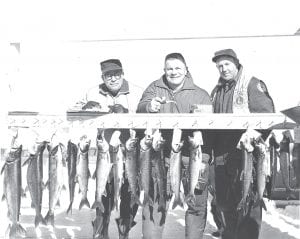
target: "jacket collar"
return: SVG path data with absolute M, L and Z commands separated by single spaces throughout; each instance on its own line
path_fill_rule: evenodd
M 123 83 L 120 89 L 120 90 L 116 96 L 118 96 L 124 94 L 124 95 L 129 93 L 129 87 L 128 80 L 127 82 L 124 78 Z M 103 83 L 99 85 L 99 93 L 105 95 L 112 95 L 110 91 L 108 89 L 104 83 Z
M 191 74 L 188 72 L 185 77 L 184 80 L 184 84 L 180 91 L 183 90 L 195 90 L 196 88 L 196 87 L 193 81 Z M 156 82 L 156 86 L 162 88 L 170 90 L 170 88 L 169 88 L 165 74 Z

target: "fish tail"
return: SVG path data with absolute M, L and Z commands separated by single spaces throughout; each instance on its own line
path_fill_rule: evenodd
M 45 217 L 45 221 L 47 225 L 52 224 L 50 225 L 54 226 L 54 213 L 51 213 L 49 210 L 47 214 Z
M 92 206 L 92 210 L 93 209 L 99 208 L 102 213 L 104 213 L 104 209 L 105 211 L 104 206 L 102 202 L 103 201 L 95 201 Z
M 175 197 L 174 202 L 173 200 L 172 210 L 173 210 L 178 206 L 182 207 L 183 209 L 183 202 L 181 197 Z
M 72 215 L 72 207 L 73 201 L 71 201 L 68 208 L 66 213 L 69 214 L 70 210 Z
M 85 205 L 89 208 L 90 208 L 90 204 L 87 198 L 86 197 L 82 199 L 79 206 L 79 210 L 81 210 L 81 208 Z
M 25 236 L 26 232 L 26 230 L 20 225 L 22 224 L 16 223 L 15 223 L 10 226 L 9 227 L 10 231 L 9 229 L 9 238 L 15 238 L 21 236 Z
M 242 211 L 242 215 L 245 216 L 246 212 L 246 200 L 242 198 L 237 207 L 238 212 L 239 211 Z
M 166 210 L 166 202 L 164 198 L 165 197 L 161 197 L 159 201 L 158 210 L 158 212 L 165 212 Z
M 140 206 L 142 205 L 139 199 L 139 196 L 135 194 L 134 194 L 132 198 L 131 199 L 130 206 L 131 208 L 136 204 Z
M 46 221 L 44 219 L 41 214 L 37 215 L 36 214 L 35 221 L 35 227 L 38 227 L 40 223 L 43 223 L 41 224 L 46 225 Z

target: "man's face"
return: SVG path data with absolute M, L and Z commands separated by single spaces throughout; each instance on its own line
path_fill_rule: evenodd
M 231 57 L 224 56 L 219 58 L 216 63 L 216 66 L 219 71 L 221 78 L 223 78 L 225 80 L 230 80 L 235 79 L 238 73 L 238 69 L 234 61 Z
M 181 60 L 175 59 L 168 59 L 165 63 L 165 67 L 164 69 L 167 81 L 172 86 L 178 86 L 182 83 L 187 72 L 187 70 L 186 66 Z
M 110 71 L 112 72 L 108 72 L 103 75 L 102 74 L 102 78 L 105 84 L 109 91 L 110 91 L 113 93 L 117 93 L 120 89 L 123 83 L 124 78 L 123 78 L 124 76 L 122 71 Z

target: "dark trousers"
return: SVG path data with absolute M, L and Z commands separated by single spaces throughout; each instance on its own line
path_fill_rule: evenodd
M 241 187 L 239 179 L 239 173 L 240 173 L 238 160 L 235 164 L 234 160 L 230 163 L 225 163 L 225 165 L 217 165 L 215 169 L 216 197 L 217 201 L 217 205 L 220 209 L 223 215 L 224 223 L 224 230 L 222 235 L 222 239 L 258 239 L 261 226 L 262 216 L 262 209 L 260 205 L 253 208 L 253 200 L 248 204 L 247 213 L 245 216 L 241 216 L 240 212 L 237 211 L 237 206 L 241 199 Z
M 125 179 L 121 189 L 120 213 L 120 218 L 117 218 L 116 220 L 119 233 L 119 238 L 127 238 L 130 230 L 133 225 L 135 225 L 134 218 L 137 212 L 138 206 L 136 203 L 131 209 L 130 205 L 131 199 L 131 194 L 128 189 L 129 189 L 129 184 L 127 179 Z M 106 188 L 107 196 L 102 196 L 102 201 L 105 209 L 103 214 L 97 207 L 96 213 L 96 217 L 94 225 L 93 224 L 94 229 L 94 235 L 99 235 L 94 238 L 103 239 L 109 239 L 108 232 L 108 228 L 110 220 L 111 212 L 113 208 L 114 196 L 114 184 L 113 179 L 108 183 L 107 182 Z M 96 231 L 99 233 L 95 233 Z
M 185 230 L 185 235 L 186 239 L 202 239 L 203 237 L 204 230 L 206 225 L 207 215 L 207 202 L 208 192 L 207 187 L 203 190 L 204 191 L 195 189 L 195 194 L 196 198 L 195 203 L 194 205 L 188 205 L 188 210 L 186 211 L 185 218 L 186 225 Z

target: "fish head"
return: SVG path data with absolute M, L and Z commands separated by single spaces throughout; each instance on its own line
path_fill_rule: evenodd
M 96 141 L 97 147 L 100 152 L 108 152 L 109 150 L 109 146 L 108 142 L 104 139 L 102 140 L 103 139 L 99 140 L 97 139 Z
M 89 149 L 91 141 L 86 135 L 85 135 L 81 137 L 80 140 L 79 145 L 78 143 L 80 151 L 83 153 L 87 152 Z
M 93 238 L 96 239 L 100 239 L 104 237 L 102 237 L 103 225 L 103 216 L 96 216 L 95 220 L 93 222 L 92 220 L 93 232 Z
M 136 148 L 138 140 L 137 138 L 129 138 L 126 142 L 126 146 L 125 144 L 126 149 L 130 151 Z

